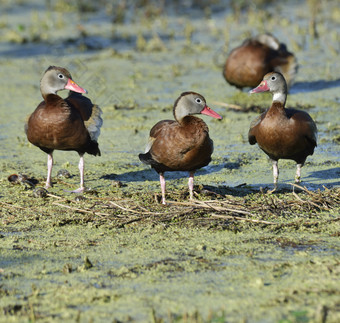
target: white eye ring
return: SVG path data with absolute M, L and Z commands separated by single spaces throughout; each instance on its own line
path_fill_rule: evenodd
M 276 79 L 275 75 L 274 77 L 273 75 L 271 78 L 272 81 L 275 81 Z
M 199 104 L 203 102 L 202 101 L 200 98 L 197 98 L 196 97 L 195 102 Z
M 64 77 L 64 75 L 60 73 L 59 75 L 58 73 L 58 78 L 63 79 Z

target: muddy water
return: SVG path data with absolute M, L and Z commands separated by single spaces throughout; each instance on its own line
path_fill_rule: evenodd
M 156 121 L 171 118 L 172 104 L 181 92 L 191 90 L 203 94 L 209 105 L 225 118 L 221 121 L 202 116 L 208 125 L 216 147 L 211 164 L 197 172 L 195 183 L 233 188 L 245 183 L 243 194 L 259 191 L 260 187 L 272 188 L 271 166 L 266 157 L 257 147 L 247 145 L 248 126 L 258 112 L 241 113 L 221 106 L 218 102 L 266 108 L 272 99 L 269 95 L 249 95 L 227 85 L 223 79 L 221 65 L 228 51 L 250 34 L 269 31 L 285 42 L 298 58 L 300 68 L 286 105 L 306 109 L 316 121 L 319 131 L 318 146 L 302 170 L 303 185 L 312 190 L 339 187 L 340 159 L 339 139 L 340 35 L 340 12 L 336 1 L 322 5 L 317 20 L 318 39 L 311 37 L 309 27 L 310 7 L 304 3 L 289 2 L 290 6 L 278 5 L 251 7 L 237 19 L 233 13 L 222 5 L 215 5 L 213 12 L 184 7 L 170 8 L 150 20 L 144 11 L 137 11 L 136 18 L 127 13 L 128 24 L 112 24 L 109 9 L 80 14 L 71 4 L 63 15 L 55 8 L 50 10 L 38 2 L 12 4 L 1 0 L 0 87 L 1 91 L 0 132 L 1 202 L 16 204 L 15 208 L 3 208 L 0 229 L 0 296 L 0 321 L 6 322 L 33 319 L 44 321 L 104 321 L 108 319 L 146 321 L 161 318 L 170 321 L 189 315 L 194 322 L 196 310 L 204 320 L 215 319 L 231 322 L 318 321 L 325 315 L 331 323 L 339 320 L 338 301 L 339 257 L 338 226 L 323 227 L 318 230 L 272 232 L 268 229 L 251 228 L 237 235 L 231 231 L 208 231 L 204 229 L 151 227 L 118 229 L 108 223 L 104 226 L 69 224 L 60 226 L 52 202 L 36 200 L 32 213 L 25 209 L 31 199 L 31 193 L 18 186 L 9 186 L 7 176 L 12 173 L 25 173 L 43 182 L 46 171 L 46 155 L 28 143 L 23 130 L 24 119 L 40 101 L 39 82 L 43 71 L 50 65 L 60 65 L 68 68 L 78 84 L 89 90 L 89 97 L 103 108 L 104 122 L 100 139 L 101 157 L 85 156 L 87 184 L 104 196 L 112 189 L 112 179 L 124 182 L 124 191 L 160 191 L 157 174 L 138 161 L 138 153 L 143 151 L 149 130 Z M 77 154 L 70 152 L 55 152 L 54 176 L 59 168 L 66 168 L 74 175 L 67 184 L 76 187 L 78 181 Z M 295 173 L 293 161 L 280 161 L 280 187 L 289 189 Z M 187 186 L 185 173 L 166 174 L 169 191 Z M 65 196 L 66 184 L 60 183 L 50 192 Z M 86 255 L 94 266 L 87 269 L 83 260 Z M 281 245 L 276 238 L 285 239 L 290 243 Z M 320 214 L 320 218 L 338 216 L 331 214 Z

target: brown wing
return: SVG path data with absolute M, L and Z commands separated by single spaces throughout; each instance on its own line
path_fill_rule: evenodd
M 162 134 L 163 130 L 164 132 L 166 128 L 172 125 L 177 124 L 177 122 L 173 120 L 162 120 L 155 124 L 150 131 L 150 137 L 155 139 L 159 136 L 158 135 Z
M 290 109 L 285 109 L 287 117 L 295 121 L 299 124 L 299 133 L 300 135 L 305 137 L 310 143 L 310 149 L 314 150 L 314 149 L 317 145 L 317 127 L 315 123 L 308 113 L 304 111 L 292 109 L 293 108 L 288 108 Z
M 170 125 L 176 122 L 172 120 L 162 120 L 155 124 L 150 131 L 149 136 L 148 142 L 145 149 L 145 153 L 143 154 L 139 154 L 139 158 L 142 162 L 151 166 L 158 172 L 163 172 L 166 170 L 170 170 L 165 166 L 163 165 L 155 159 L 154 158 L 150 151 L 154 143 L 158 136 L 162 135 L 162 130 L 168 126 L 172 126 Z
M 70 106 L 74 108 L 78 111 L 81 116 L 88 131 L 92 140 L 97 141 L 100 134 L 100 129 L 103 123 L 103 119 L 101 117 L 102 111 L 98 105 L 92 103 L 90 99 L 82 95 L 82 94 L 71 91 L 69 97 L 65 100 L 68 104 Z

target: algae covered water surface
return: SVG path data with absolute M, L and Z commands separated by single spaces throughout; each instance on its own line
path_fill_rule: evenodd
M 285 4 L 227 1 L 196 1 L 172 4 L 152 2 L 77 2 L 1 1 L 0 41 L 1 96 L 0 123 L 0 322 L 107 322 L 336 322 L 340 321 L 339 260 L 339 194 L 340 154 L 339 143 L 340 67 L 339 58 L 340 12 L 337 2 L 290 1 Z M 296 81 L 289 94 L 287 105 L 308 111 L 318 126 L 318 147 L 302 169 L 302 187 L 292 189 L 296 165 L 291 161 L 280 161 L 279 191 L 274 195 L 264 194 L 272 185 L 271 166 L 263 152 L 246 142 L 249 123 L 271 103 L 270 95 L 249 95 L 228 85 L 222 77 L 222 67 L 228 52 L 245 38 L 266 31 L 272 32 L 294 52 L 300 65 Z M 37 187 L 43 186 L 46 173 L 46 154 L 28 143 L 23 128 L 26 117 L 41 100 L 38 81 L 49 64 L 67 67 L 76 82 L 89 91 L 89 97 L 102 107 L 104 123 L 99 141 L 102 157 L 85 156 L 86 167 L 85 180 L 90 190 L 80 198 L 64 191 L 78 187 L 78 155 L 73 152 L 54 152 L 53 187 L 44 198 L 28 182 L 10 183 L 7 176 L 22 173 Z M 172 103 L 183 91 L 196 91 L 205 96 L 208 105 L 224 117 L 221 121 L 203 116 L 215 146 L 212 162 L 195 175 L 195 202 L 188 201 L 187 173 L 166 173 L 169 206 L 164 207 L 158 203 L 160 190 L 157 174 L 139 162 L 138 156 L 144 149 L 150 128 L 159 120 L 172 118 Z M 59 169 L 68 169 L 70 178 L 56 176 Z M 235 110 L 225 103 L 241 106 L 241 110 Z

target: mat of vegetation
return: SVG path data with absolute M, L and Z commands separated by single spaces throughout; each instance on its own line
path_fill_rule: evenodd
M 81 196 L 47 193 L 41 189 L 34 189 L 24 181 L 15 186 L 3 180 L 0 187 L 10 189 L 10 197 L 1 198 L 1 228 L 0 309 L 3 322 L 19 321 L 58 321 L 62 320 L 94 322 L 105 320 L 171 322 L 179 321 L 200 322 L 217 322 L 262 321 L 265 316 L 268 321 L 300 322 L 304 321 L 335 322 L 340 318 L 339 289 L 340 264 L 339 257 L 339 221 L 340 189 L 312 191 L 296 186 L 293 193 L 283 192 L 269 195 L 261 192 L 252 193 L 246 188 L 232 189 L 224 187 L 195 186 L 196 199 L 189 202 L 186 190 L 171 192 L 167 206 L 159 204 L 159 196 L 150 191 L 130 191 L 116 183 L 110 191 L 91 191 Z
M 250 1 L 204 0 L 182 1 L 87 1 L 0 0 L 0 82 L 1 96 L 0 119 L 0 322 L 326 322 L 340 322 L 340 239 L 339 213 L 340 141 L 339 95 L 340 11 L 338 1 Z M 228 52 L 249 36 L 270 31 L 296 55 L 300 70 L 287 98 L 287 106 L 307 111 L 316 122 L 318 129 L 318 145 L 303 167 L 301 186 L 294 186 L 295 162 L 280 160 L 279 190 L 273 194 L 266 194 L 273 184 L 271 165 L 260 148 L 248 145 L 247 136 L 250 122 L 270 105 L 271 95 L 250 95 L 226 84 L 221 73 Z M 73 195 L 66 192 L 79 184 L 78 155 L 73 152 L 54 152 L 55 164 L 52 172 L 54 187 L 47 192 L 42 189 L 46 176 L 46 155 L 28 142 L 23 129 L 25 118 L 42 101 L 38 82 L 49 64 L 67 67 L 76 82 L 89 91 L 88 96 L 102 108 L 104 122 L 99 140 L 102 157 L 85 156 L 85 184 L 89 189 L 84 195 Z M 209 106 L 223 116 L 223 121 L 201 116 L 209 127 L 214 149 L 211 163 L 195 173 L 195 201 L 188 200 L 187 174 L 166 172 L 168 205 L 160 205 L 160 186 L 157 174 L 139 161 L 138 154 L 144 151 L 149 131 L 157 121 L 172 118 L 172 105 L 182 91 L 195 91 L 204 95 Z M 66 169 L 70 177 L 57 176 L 61 169 Z

